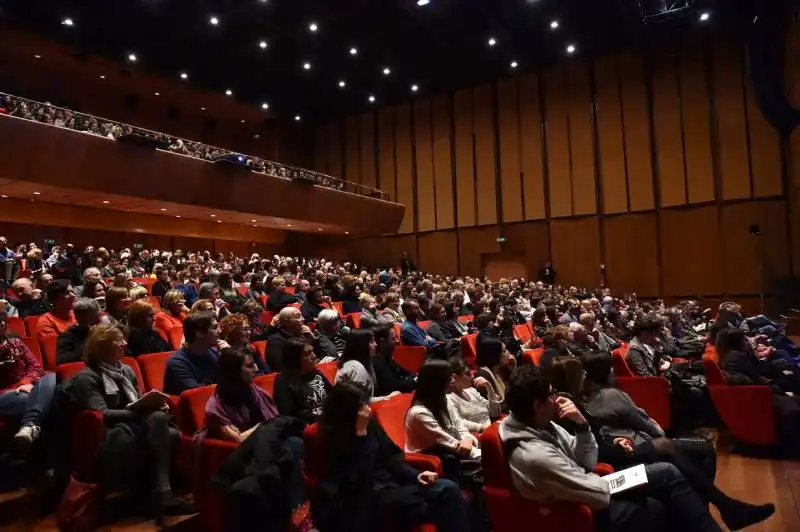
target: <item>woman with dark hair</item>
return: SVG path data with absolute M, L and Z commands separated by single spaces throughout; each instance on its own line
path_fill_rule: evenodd
M 537 338 L 543 338 L 545 334 L 552 326 L 550 319 L 547 315 L 546 310 L 542 309 L 535 309 L 531 319 L 534 332 Z
M 313 346 L 303 339 L 295 338 L 290 338 L 284 346 L 282 352 L 282 369 L 276 378 L 273 393 L 278 410 L 281 415 L 294 417 L 300 419 L 307 424 L 313 424 L 322 414 L 323 407 L 332 387 L 328 380 L 315 368 L 316 358 L 314 353 Z
M 369 405 L 369 395 L 356 385 L 342 381 L 333 388 L 326 402 L 320 424 L 321 437 L 324 444 L 322 476 L 312 508 L 315 524 L 321 532 L 369 532 L 382 529 L 388 515 L 395 532 L 409 532 L 421 524 L 433 522 L 441 532 L 469 532 L 472 528 L 467 518 L 467 509 L 457 485 L 449 480 L 437 478 L 437 473 L 430 471 L 419 472 L 405 463 L 403 451 L 396 446 L 372 417 Z
M 360 385 L 369 393 L 371 403 L 386 399 L 399 394 L 399 392 L 392 392 L 386 396 L 375 396 L 376 386 L 376 377 L 371 358 L 376 354 L 376 345 L 373 332 L 368 329 L 357 329 L 352 331 L 347 338 L 345 348 L 339 360 L 339 368 L 336 375 L 335 382 L 346 381 Z
M 417 386 L 412 403 L 405 420 L 406 452 L 456 456 L 460 459 L 479 459 L 481 455 L 477 440 L 465 427 L 459 414 L 448 399 L 448 392 L 452 389 L 453 375 L 450 365 L 447 361 L 432 359 L 421 366 L 418 376 Z
M 431 321 L 426 330 L 426 333 L 431 337 L 438 342 L 446 342 L 454 338 L 453 337 L 449 330 L 445 330 L 445 325 L 447 322 L 447 318 L 445 308 L 442 304 L 437 302 L 432 304 L 429 310 L 429 314 Z
M 756 506 L 736 500 L 725 494 L 714 485 L 716 470 L 716 453 L 711 443 L 693 439 L 686 440 L 666 438 L 663 429 L 643 410 L 638 407 L 627 394 L 613 387 L 612 357 L 608 352 L 600 353 L 588 353 L 582 356 L 582 363 L 575 359 L 563 359 L 555 361 L 551 369 L 551 382 L 554 389 L 578 400 L 578 404 L 590 424 L 598 442 L 600 454 L 599 460 L 620 469 L 643 463 L 669 462 L 676 466 L 703 500 L 717 507 L 724 522 L 730 530 L 739 530 L 768 518 L 775 511 L 772 504 Z
M 213 437 L 238 442 L 242 442 L 255 431 L 261 422 L 268 422 L 278 416 L 278 409 L 270 396 L 252 382 L 258 370 L 252 354 L 245 350 L 237 348 L 226 348 L 221 351 L 216 370 L 216 390 L 206 404 L 206 426 Z
M 476 378 L 484 378 L 489 385 L 480 387 L 479 391 L 483 397 L 488 398 L 492 391 L 501 403 L 505 401 L 505 393 L 507 384 L 516 368 L 516 359 L 510 354 L 501 340 L 497 338 L 486 337 L 477 344 L 476 363 L 479 368 L 475 374 Z
M 500 417 L 503 405 L 486 378 L 480 376 L 473 379 L 469 368 L 461 357 L 456 356 L 450 359 L 450 365 L 453 372 L 453 381 L 452 390 L 449 394 L 449 398 L 456 410 L 462 418 L 464 425 L 470 432 L 481 433 L 490 426 L 492 420 Z M 486 391 L 487 397 L 483 397 L 478 390 Z
M 549 368 L 555 358 L 564 356 L 567 357 L 574 356 L 568 347 L 571 337 L 570 328 L 566 325 L 557 325 L 551 329 L 547 330 L 542 337 L 544 348 L 544 352 L 538 364 L 544 368 Z

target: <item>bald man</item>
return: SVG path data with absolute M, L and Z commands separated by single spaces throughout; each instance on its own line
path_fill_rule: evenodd
M 307 338 L 309 342 L 314 339 L 314 335 L 308 326 L 304 325 L 304 319 L 299 309 L 292 307 L 285 307 L 277 314 L 277 330 L 267 338 L 267 345 L 266 362 L 270 369 L 275 372 L 280 372 L 282 368 L 282 351 L 284 346 L 290 338 Z

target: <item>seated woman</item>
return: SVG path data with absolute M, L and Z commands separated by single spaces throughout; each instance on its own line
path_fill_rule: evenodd
M 210 436 L 220 439 L 242 442 L 255 431 L 261 422 L 268 422 L 279 415 L 277 407 L 267 393 L 253 383 L 253 379 L 257 371 L 257 367 L 251 353 L 238 348 L 226 348 L 221 351 L 217 366 L 216 380 L 217 388 L 205 407 L 206 427 Z
M 323 407 L 332 387 L 328 380 L 316 367 L 316 357 L 312 345 L 303 339 L 295 338 L 289 338 L 282 350 L 282 370 L 276 378 L 274 388 L 273 396 L 280 414 L 297 418 L 308 424 L 315 423 L 322 414 Z
M 265 374 L 271 372 L 265 361 L 261 358 L 256 350 L 251 346 L 250 341 L 251 332 L 249 320 L 242 314 L 230 314 L 222 319 L 219 323 L 220 331 L 219 336 L 220 344 L 220 348 L 232 347 L 244 350 L 253 358 L 257 366 L 258 370 L 257 374 Z
M 571 357 L 575 354 L 569 349 L 569 344 L 572 338 L 568 325 L 558 325 L 546 331 L 542 338 L 544 348 L 544 352 L 538 364 L 544 368 L 549 368 L 556 357 Z
M 543 338 L 546 332 L 552 328 L 552 324 L 544 309 L 537 309 L 533 312 L 531 320 L 535 335 L 538 338 Z
M 478 387 L 478 392 L 487 399 L 492 391 L 500 403 L 505 402 L 505 392 L 507 384 L 516 368 L 516 359 L 507 350 L 501 339 L 488 337 L 477 343 L 477 351 L 476 362 L 479 368 L 475 373 L 475 377 L 485 379 L 489 385 Z
M 395 532 L 409 532 L 421 524 L 434 522 L 440 532 L 468 532 L 473 529 L 467 517 L 467 509 L 457 485 L 449 480 L 437 478 L 437 473 L 430 471 L 420 472 L 404 463 L 404 455 L 372 417 L 369 405 L 369 395 L 356 385 L 343 382 L 334 387 L 326 402 L 320 424 L 320 437 L 324 443 L 320 481 L 312 507 L 314 520 L 320 530 L 327 532 L 370 532 L 382 529 L 388 517 Z
M 460 460 L 469 459 L 478 460 L 481 456 L 479 442 L 464 425 L 461 417 L 448 397 L 453 379 L 453 373 L 448 362 L 442 360 L 430 359 L 420 368 L 416 390 L 412 402 L 405 419 L 406 452 L 435 454 L 442 456 L 456 457 Z M 458 478 L 457 473 L 450 471 L 448 477 Z
M 132 303 L 136 301 L 144 299 L 144 300 L 148 300 L 149 296 L 148 290 L 143 286 L 133 286 L 129 291 L 129 296 Z
M 260 317 L 264 311 L 263 307 L 257 300 L 249 299 L 244 302 L 238 311 L 248 319 L 250 326 L 250 342 L 254 342 L 264 340 L 273 332 L 270 324 L 265 324 L 261 322 Z
M 378 312 L 378 306 L 375 298 L 367 294 L 362 294 L 360 300 L 362 308 L 360 319 L 360 328 L 371 328 L 376 327 L 384 322 Z
M 28 445 L 34 442 L 40 435 L 44 418 L 51 406 L 56 386 L 56 377 L 54 373 L 46 373 L 36 357 L 20 338 L 7 336 L 7 315 L 0 311 L 0 418 L 5 424 L 16 423 L 21 419 L 20 427 L 15 436 L 17 442 Z
M 600 453 L 599 460 L 621 469 L 641 463 L 669 462 L 676 466 L 704 501 L 717 507 L 724 522 L 732 530 L 738 530 L 764 520 L 775 511 L 772 504 L 756 506 L 733 499 L 714 486 L 716 471 L 716 453 L 712 445 L 703 441 L 666 438 L 663 429 L 643 410 L 637 407 L 628 395 L 611 386 L 612 358 L 608 352 L 600 353 L 588 353 L 582 356 L 583 364 L 576 358 L 561 358 L 554 361 L 551 370 L 551 382 L 554 390 L 577 399 L 578 406 L 585 414 L 596 436 Z
M 128 292 L 128 288 L 115 286 L 106 289 L 105 302 L 105 307 L 106 315 L 104 321 L 109 324 L 118 325 L 125 325 L 127 322 L 127 312 L 131 302 Z
M 400 392 L 392 392 L 386 396 L 376 396 L 376 377 L 371 358 L 375 355 L 377 347 L 372 330 L 366 329 L 356 329 L 348 335 L 344 350 L 339 360 L 339 367 L 334 382 L 347 381 L 362 386 L 368 393 L 371 403 L 379 401 L 398 395 Z
M 155 327 L 165 332 L 167 332 L 174 327 L 180 327 L 187 314 L 187 310 L 183 293 L 178 290 L 169 290 L 163 297 L 161 303 L 161 311 L 158 312 L 155 318 Z
M 136 357 L 145 354 L 169 352 L 173 350 L 171 346 L 154 328 L 155 310 L 146 299 L 139 299 L 130 305 L 127 316 L 128 325 L 127 330 L 127 342 L 126 355 Z
M 451 403 L 460 416 L 466 429 L 473 433 L 481 433 L 490 426 L 493 419 L 499 418 L 502 412 L 503 404 L 499 397 L 494 391 L 491 384 L 483 377 L 472 378 L 470 370 L 461 357 L 452 357 L 449 361 L 453 376 L 452 390 L 448 395 Z M 482 390 L 487 394 L 487 398 L 482 396 L 478 389 Z
M 431 305 L 429 314 L 431 321 L 426 330 L 426 333 L 431 337 L 438 342 L 446 342 L 454 338 L 453 337 L 450 331 L 445 329 L 445 325 L 447 322 L 447 317 L 445 309 L 442 304 L 437 302 Z
M 122 331 L 116 325 L 100 324 L 92 329 L 85 346 L 85 361 L 87 366 L 73 378 L 71 389 L 77 408 L 99 411 L 103 416 L 106 428 L 105 439 L 95 458 L 97 466 L 93 469 L 103 478 L 91 479 L 115 487 L 129 484 L 132 476 L 143 473 L 155 477 L 154 498 L 159 514 L 177 514 L 192 513 L 196 511 L 193 505 L 173 497 L 170 481 L 170 467 L 173 449 L 177 446 L 179 433 L 170 423 L 169 413 L 166 405 L 147 401 L 132 405 L 140 396 L 137 380 L 132 368 L 120 362 L 127 344 Z M 143 462 L 136 459 L 143 449 L 151 457 Z
M 383 304 L 383 308 L 381 311 L 381 316 L 384 322 L 392 324 L 402 324 L 405 320 L 405 316 L 402 311 L 400 301 L 400 297 L 396 292 L 391 292 L 386 295 Z

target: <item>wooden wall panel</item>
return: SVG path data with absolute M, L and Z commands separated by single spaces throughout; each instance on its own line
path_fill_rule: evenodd
M 521 255 L 525 257 L 529 277 L 535 280 L 539 269 L 550 259 L 550 233 L 549 224 L 545 221 L 538 221 L 534 222 L 528 222 L 509 224 L 504 227 L 504 233 L 507 238 L 507 242 L 504 246 L 504 251 Z
M 379 148 L 378 163 L 378 183 L 381 190 L 388 193 L 393 201 L 397 201 L 396 180 L 394 137 L 394 123 L 393 110 L 390 108 L 379 111 L 378 116 L 378 142 Z
M 559 69 L 546 72 L 544 79 L 545 93 L 547 153 L 548 169 L 550 217 L 562 217 L 572 215 L 572 189 L 570 167 L 567 88 L 565 70 Z
M 449 229 L 455 227 L 454 208 L 452 146 L 451 141 L 452 135 L 450 117 L 450 109 L 451 105 L 450 98 L 446 95 L 435 97 L 432 101 L 433 129 L 433 165 L 435 189 L 435 201 L 437 229 Z
M 454 108 L 454 114 L 456 165 L 456 196 L 458 204 L 457 214 L 458 218 L 457 222 L 459 227 L 473 226 L 476 222 L 475 192 L 474 140 L 473 129 L 472 90 L 462 90 L 455 93 Z
M 595 178 L 595 152 L 593 128 L 593 106 L 589 75 L 590 75 L 590 65 L 583 63 L 575 63 L 567 68 L 569 99 L 568 106 L 571 168 L 572 172 L 572 202 L 574 215 L 593 214 L 597 212 L 597 204 Z
M 397 192 L 397 201 L 406 206 L 405 214 L 398 233 L 408 233 L 414 231 L 415 210 L 414 203 L 412 151 L 410 105 L 404 104 L 394 108 L 395 114 L 394 118 L 395 128 L 395 149 Z
M 328 174 L 339 179 L 344 179 L 344 170 L 342 154 L 342 135 L 339 121 L 327 124 L 327 140 L 328 144 L 327 155 Z
M 687 203 L 680 102 L 676 56 L 670 52 L 650 61 L 654 69 L 652 81 L 656 152 L 658 165 L 658 184 L 662 206 L 675 206 Z
M 740 49 L 719 43 L 714 47 L 712 65 L 714 77 L 714 93 L 718 139 L 719 137 L 718 153 L 722 198 L 724 200 L 749 198 L 751 194 L 750 167 L 743 87 L 744 81 Z
M 414 140 L 416 163 L 417 224 L 417 231 L 427 231 L 436 229 L 435 187 L 434 182 L 433 157 L 431 122 L 431 108 L 430 101 L 426 99 L 415 102 L 413 110 L 414 120 L 414 130 L 415 136 Z
M 746 88 L 746 98 L 748 125 L 752 171 L 753 191 L 755 197 L 764 197 L 775 196 L 783 194 L 781 167 L 781 157 L 780 138 L 778 133 L 767 121 L 756 102 L 752 87 L 748 84 Z M 792 151 L 793 156 L 798 152 Z M 797 75 L 795 71 L 792 75 Z
M 749 202 L 727 205 L 722 208 L 722 220 L 720 228 L 723 250 L 724 294 L 756 294 L 761 292 L 762 288 L 765 293 L 773 292 L 775 278 L 789 274 L 789 251 L 786 220 L 786 205 L 782 200 Z M 762 236 L 750 236 L 749 228 L 750 224 L 759 224 Z
M 344 122 L 345 132 L 345 180 L 360 184 L 360 158 L 359 135 L 359 121 L 357 116 L 346 117 Z
M 495 146 L 493 116 L 492 85 L 484 85 L 475 89 L 473 97 L 475 148 L 476 180 L 475 188 L 477 208 L 477 224 L 482 225 L 498 223 L 497 213 Z
M 315 135 L 314 140 L 314 170 L 328 174 L 328 166 L 327 162 L 328 158 L 328 142 L 327 138 L 328 128 L 324 124 L 316 127 L 314 131 Z
M 682 55 L 680 67 L 682 109 L 683 113 L 684 135 L 688 193 L 688 203 L 697 203 L 713 201 L 715 197 L 714 186 L 713 159 L 711 148 L 709 89 L 706 77 L 706 67 L 702 47 L 687 47 Z
M 544 170 L 542 150 L 542 118 L 540 110 L 539 85 L 539 78 L 535 75 L 527 75 L 519 79 L 519 105 L 521 163 L 524 216 L 526 220 L 542 219 L 546 217 L 546 208 L 544 184 Z
M 658 259 L 657 223 L 655 213 L 636 213 L 605 218 L 603 225 L 603 235 L 606 283 L 615 294 L 635 293 L 641 297 L 657 297 L 660 292 L 659 284 L 660 274 Z
M 361 184 L 372 187 L 377 187 L 376 164 L 375 114 L 371 113 L 365 113 L 359 117 L 360 157 L 360 165 L 359 172 L 361 179 Z
M 518 104 L 518 78 L 512 78 L 500 82 L 498 88 L 498 129 L 500 152 L 500 174 L 502 198 L 501 207 L 503 222 L 517 222 L 523 220 L 523 207 L 520 156 L 520 118 Z
M 720 236 L 717 210 L 714 205 L 687 209 L 661 210 L 660 239 L 662 255 L 663 296 L 692 296 L 696 294 L 721 294 L 723 290 Z
M 625 54 L 619 57 L 618 70 L 620 78 L 627 173 L 627 182 L 629 198 L 629 207 L 631 211 L 651 210 L 656 206 L 654 200 L 650 121 L 647 94 L 642 57 L 638 55 Z
M 617 61 L 617 57 L 609 56 L 597 62 L 595 68 L 598 141 L 599 141 L 603 206 L 604 213 L 620 213 L 628 211 L 628 198 L 625 153 L 625 143 L 622 119 L 622 103 L 620 97 Z
M 498 228 L 495 226 L 487 226 L 483 227 L 478 227 L 459 229 L 459 238 L 460 270 L 462 275 L 478 276 L 483 274 L 483 255 L 497 253 L 501 251 L 499 244 L 495 241 L 498 235 Z
M 569 219 L 555 220 L 550 221 L 550 244 L 552 251 L 552 263 L 557 275 L 556 282 L 561 285 L 571 285 L 583 287 L 596 287 L 600 285 L 600 268 L 601 260 L 599 219 L 595 216 Z
M 419 257 L 419 262 L 418 266 L 420 270 L 428 272 L 433 272 L 444 275 L 458 275 L 458 240 L 456 231 L 437 231 L 418 235 Z

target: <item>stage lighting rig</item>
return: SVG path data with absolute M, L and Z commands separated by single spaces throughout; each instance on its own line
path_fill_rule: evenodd
M 631 0 L 634 8 L 638 11 L 639 18 L 643 24 L 653 24 L 665 19 L 672 18 L 688 14 L 697 0 Z

